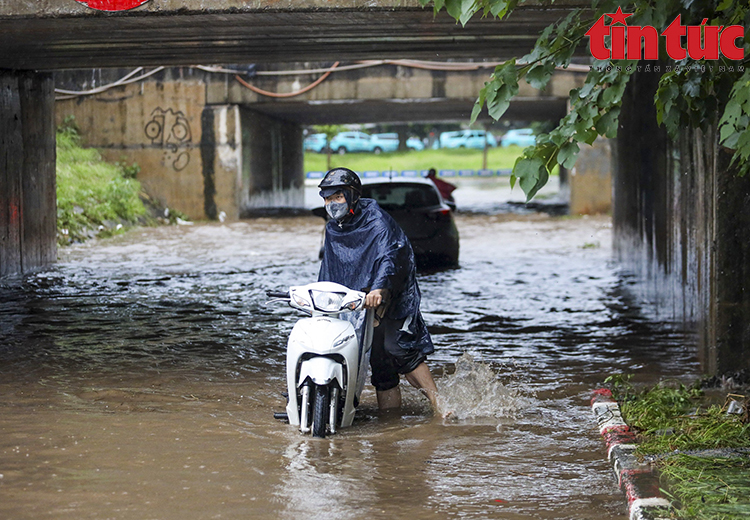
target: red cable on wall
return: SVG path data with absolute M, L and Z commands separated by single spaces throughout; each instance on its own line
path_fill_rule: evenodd
M 314 88 L 328 77 L 339 64 L 341 62 L 337 61 L 318 79 L 304 88 L 294 92 L 286 93 L 277 93 L 266 91 L 254 86 L 242 79 L 239 75 L 235 75 L 235 79 L 241 84 L 255 93 L 269 97 L 276 98 L 287 98 L 300 95 Z

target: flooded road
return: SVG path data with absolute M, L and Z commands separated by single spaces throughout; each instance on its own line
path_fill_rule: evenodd
M 283 305 L 265 306 L 265 291 L 315 280 L 322 221 L 311 216 L 138 230 L 121 237 L 63 249 L 59 266 L 19 283 L 0 283 L 0 519 L 13 519 L 327 519 L 627 519 L 625 500 L 615 483 L 588 404 L 590 394 L 610 373 L 633 372 L 644 382 L 664 377 L 693 378 L 699 373 L 690 338 L 640 316 L 623 289 L 629 283 L 610 262 L 611 227 L 608 218 L 558 219 L 541 216 L 466 215 L 456 218 L 461 235 L 461 269 L 420 275 L 424 315 L 438 350 L 429 360 L 440 390 L 443 409 L 454 411 L 450 421 L 432 416 L 422 395 L 407 390 L 401 415 L 378 415 L 373 390 L 367 386 L 356 425 L 324 440 L 306 438 L 271 415 L 284 409 L 284 344 L 298 314 Z

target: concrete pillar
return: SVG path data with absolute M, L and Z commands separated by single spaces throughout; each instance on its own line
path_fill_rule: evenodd
M 240 112 L 239 107 L 232 105 L 223 105 L 219 106 L 205 106 L 201 118 L 201 139 L 200 150 L 203 180 L 204 212 L 209 219 L 225 217 L 233 220 L 239 219 L 242 194 L 242 137 Z
M 30 272 L 53 263 L 56 257 L 56 196 L 54 100 L 54 85 L 51 74 L 14 71 L 0 71 L 0 276 Z
M 655 73 L 635 74 L 631 79 L 624 95 L 617 140 L 613 183 L 614 187 L 613 213 L 614 247 L 616 257 L 639 281 L 633 288 L 640 300 L 651 305 L 651 309 L 661 317 L 667 315 L 668 319 L 692 321 L 691 317 L 684 317 L 681 312 L 680 293 L 674 292 L 671 283 L 667 280 L 669 272 L 665 265 L 663 232 L 666 228 L 663 217 L 670 209 L 666 203 L 666 194 L 660 179 L 667 178 L 667 137 L 663 128 L 657 125 L 654 104 L 643 99 L 652 99 L 659 79 Z
M 241 109 L 243 164 L 242 178 L 243 186 L 241 209 L 241 216 L 250 216 L 259 209 L 274 208 L 300 208 L 304 206 L 303 137 L 302 129 L 299 125 L 270 117 L 248 109 Z
M 659 78 L 656 74 L 638 73 L 633 76 L 624 96 L 617 143 L 613 216 L 616 255 L 625 267 L 635 275 L 635 283 L 630 287 L 649 310 L 665 321 L 674 321 L 696 331 L 699 340 L 698 355 L 707 374 L 727 374 L 743 368 L 750 369 L 750 211 L 750 178 L 739 177 L 728 167 L 729 157 L 719 148 L 716 129 L 685 129 L 675 143 L 668 140 L 663 128 L 657 126 L 653 103 L 644 103 L 643 99 L 652 99 Z
M 739 177 L 734 168 L 729 168 L 730 157 L 726 152 L 719 150 L 715 170 L 715 249 L 711 248 L 715 255 L 715 299 L 712 303 L 715 327 L 715 331 L 708 331 L 702 344 L 709 347 L 702 356 L 716 365 L 709 365 L 710 373 L 730 374 L 740 369 L 750 369 L 750 176 Z M 712 143 L 716 144 L 716 135 Z
M 570 196 L 569 211 L 572 215 L 594 214 L 605 214 L 611 212 L 612 200 L 612 157 L 610 140 L 603 138 L 599 138 L 590 146 L 582 144 L 575 166 L 570 170 L 568 182 Z M 560 181 L 563 185 L 563 174 L 561 169 Z

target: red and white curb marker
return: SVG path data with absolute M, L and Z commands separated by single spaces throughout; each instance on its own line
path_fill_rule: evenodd
M 659 518 L 657 509 L 671 506 L 670 502 L 661 495 L 658 483 L 658 479 L 653 473 L 649 465 L 639 462 L 634 454 L 636 448 L 635 439 L 635 434 L 623 420 L 618 404 L 613 398 L 610 389 L 600 389 L 593 392 L 591 401 L 592 409 L 598 424 L 599 430 L 606 443 L 608 454 L 608 459 L 612 464 L 620 488 L 626 495 L 628 501 L 630 520 L 655 520 Z

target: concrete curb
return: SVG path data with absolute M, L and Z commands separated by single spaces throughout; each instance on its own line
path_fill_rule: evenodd
M 591 402 L 592 410 L 597 421 L 600 433 L 605 441 L 608 454 L 608 459 L 611 463 L 620 488 L 625 493 L 628 503 L 630 520 L 659 520 L 658 508 L 671 507 L 670 502 L 661 495 L 657 476 L 653 472 L 649 464 L 640 463 L 634 454 L 636 448 L 635 434 L 623 420 L 617 402 L 613 399 L 611 391 L 607 389 L 594 390 Z

